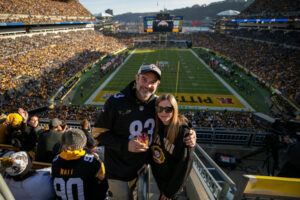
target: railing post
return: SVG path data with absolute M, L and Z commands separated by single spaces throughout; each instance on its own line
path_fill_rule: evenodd
M 251 137 L 252 135 L 251 139 L 248 144 L 248 147 L 252 147 L 255 139 L 256 137 L 256 133 L 257 133 L 254 128 L 254 131 L 251 131 Z
M 142 171 L 139 176 L 138 179 L 137 195 L 137 199 L 140 200 L 146 200 L 148 199 L 149 187 L 149 169 L 147 166 L 145 170 L 146 171 Z
M 211 128 L 212 132 L 211 143 L 211 145 L 214 144 L 215 134 L 215 130 L 212 126 Z
M 229 190 L 229 184 L 225 182 L 220 193 L 219 192 L 218 199 L 221 200 L 225 200 L 226 198 L 226 196 Z
M 14 200 L 15 199 L 12 194 L 10 190 L 2 176 L 2 174 L 0 174 L 0 187 L 1 185 L 0 189 L 1 199 L 3 198 L 9 200 L 7 199 L 12 200 Z

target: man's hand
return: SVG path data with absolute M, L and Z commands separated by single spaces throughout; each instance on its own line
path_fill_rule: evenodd
M 147 151 L 148 147 L 145 143 L 140 142 L 137 138 L 130 140 L 128 144 L 128 151 L 131 152 L 143 152 Z
M 19 108 L 18 110 L 18 114 L 20 114 L 23 119 L 23 122 L 26 123 L 27 123 L 28 117 L 28 112 L 23 109 L 24 108 Z
M 196 134 L 195 130 L 191 129 L 190 128 L 189 134 L 190 135 L 186 137 L 185 136 L 184 141 L 187 146 L 194 147 L 196 144 Z
M 287 144 L 292 144 L 295 142 L 288 136 L 284 136 L 283 139 L 283 141 Z

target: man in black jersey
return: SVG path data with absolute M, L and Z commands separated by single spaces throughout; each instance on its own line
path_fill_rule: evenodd
M 95 127 L 104 128 L 104 132 L 96 137 L 100 144 L 105 146 L 105 162 L 110 194 L 110 199 L 117 200 L 125 200 L 133 198 L 132 193 L 133 189 L 134 189 L 138 172 L 148 160 L 149 153 L 147 144 L 139 140 L 138 137 L 143 135 L 147 135 L 149 139 L 149 145 L 152 141 L 152 136 L 155 126 L 155 102 L 157 97 L 154 94 L 159 84 L 160 84 L 161 72 L 159 68 L 153 64 L 150 64 L 141 66 L 134 80 L 124 89 L 118 93 L 110 97 L 106 102 L 103 109 L 95 123 Z M 186 144 L 189 145 L 195 145 L 195 132 L 193 132 L 194 139 L 192 143 L 190 139 Z
M 70 129 L 62 135 L 62 152 L 54 158 L 52 165 L 52 170 L 53 184 L 57 199 L 95 199 L 104 200 L 106 197 L 106 193 L 108 186 L 106 181 L 104 178 L 105 174 L 105 170 L 104 165 L 97 157 L 92 154 L 87 154 L 83 148 L 86 144 L 86 138 L 85 134 L 82 130 L 78 129 Z

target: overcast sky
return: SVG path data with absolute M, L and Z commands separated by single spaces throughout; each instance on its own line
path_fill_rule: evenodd
M 191 7 L 191 6 L 196 4 L 200 5 L 207 4 L 214 2 L 223 1 L 221 0 L 79 0 L 79 2 L 89 10 L 92 14 L 101 13 L 105 11 L 105 10 L 109 8 L 113 10 L 114 15 L 123 14 L 123 13 L 132 12 L 132 13 L 137 12 L 157 12 L 164 9 L 165 8 L 169 10 L 175 9 L 178 8 Z

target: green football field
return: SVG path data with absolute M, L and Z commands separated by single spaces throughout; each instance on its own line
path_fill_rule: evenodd
M 134 80 L 139 68 L 143 64 L 156 64 L 161 67 L 162 67 L 161 63 L 163 63 L 161 83 L 157 90 L 157 94 L 166 93 L 170 93 L 174 94 L 181 108 L 188 109 L 197 109 L 201 108 L 218 109 L 247 110 L 252 108 L 245 101 L 227 85 L 227 87 L 211 72 L 200 62 L 199 58 L 194 55 L 190 50 L 170 49 L 165 50 L 151 49 L 145 50 L 139 49 L 130 55 L 126 63 L 121 66 L 114 72 L 105 77 L 106 82 L 101 81 L 96 87 L 97 88 L 85 103 L 88 104 L 99 105 L 103 105 L 109 96 L 122 90 L 130 81 Z M 92 81 L 93 86 L 95 81 Z
M 217 79 L 190 51 L 186 50 L 137 50 L 127 62 L 111 80 L 107 86 L 105 86 L 103 90 L 110 91 L 119 91 L 124 88 L 124 86 L 134 79 L 139 67 L 143 64 L 156 64 L 159 62 L 164 61 L 168 63 L 164 69 L 162 69 L 162 76 L 160 85 L 157 92 L 163 93 L 167 92 L 172 93 L 182 93 L 205 94 L 231 94 L 225 86 L 217 80 Z

